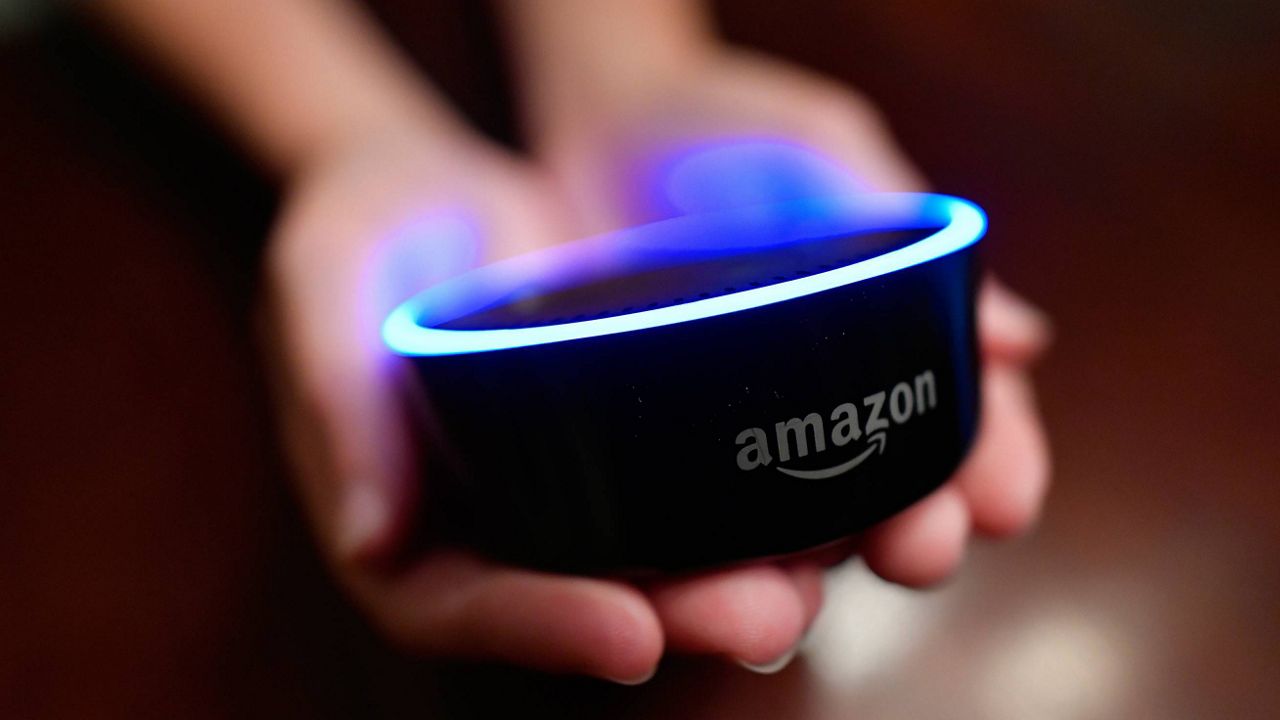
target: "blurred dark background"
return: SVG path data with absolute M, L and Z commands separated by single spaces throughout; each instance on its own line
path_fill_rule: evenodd
M 711 661 L 675 660 L 646 688 L 625 689 L 491 668 L 410 662 L 383 647 L 325 577 L 290 501 L 262 392 L 250 326 L 256 259 L 273 211 L 274 193 L 202 120 L 75 18 L 18 2 L 0 13 L 0 420 L 0 717 L 539 715 L 621 717 L 1280 718 L 1280 178 L 1280 4 L 1264 1 L 963 2 L 719 2 L 718 15 L 726 35 L 844 79 L 881 103 L 903 143 L 940 189 L 978 199 L 993 218 L 986 259 L 1010 284 L 1046 306 L 1056 319 L 1058 345 L 1038 375 L 1056 459 L 1056 484 L 1042 528 L 1017 544 L 976 547 L 959 577 L 937 592 L 918 594 L 884 586 L 855 566 L 832 578 L 831 605 L 802 657 L 779 676 L 761 677 Z M 391 30 L 479 125 L 500 138 L 513 138 L 503 67 L 488 16 L 474 2 L 378 0 L 372 4 Z

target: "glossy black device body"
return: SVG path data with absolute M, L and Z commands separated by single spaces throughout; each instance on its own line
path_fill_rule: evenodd
M 425 478 L 432 531 L 507 561 L 557 570 L 612 573 L 686 569 L 799 551 L 848 536 L 898 512 L 944 483 L 965 455 L 975 433 L 980 406 L 974 316 L 976 276 L 973 246 L 887 275 L 746 311 L 626 333 L 489 352 L 411 358 L 436 421 L 425 431 Z M 900 424 L 885 406 L 879 416 L 889 427 L 871 427 L 872 397 L 904 383 L 912 390 L 913 412 Z M 771 463 L 740 463 L 741 435 L 754 427 L 764 436 Z M 834 411 L 849 402 L 858 410 L 859 438 L 837 445 Z M 804 473 L 850 462 L 864 458 L 848 471 L 822 479 L 789 475 L 780 468 Z M 805 426 L 807 455 L 786 423 L 817 414 L 822 427 Z M 783 463 L 780 447 L 785 441 L 791 457 Z M 918 385 L 927 372 L 933 392 Z

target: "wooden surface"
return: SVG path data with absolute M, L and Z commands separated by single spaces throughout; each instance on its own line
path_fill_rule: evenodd
M 0 638 L 0 717 L 279 716 L 292 717 L 541 715 L 728 718 L 1271 718 L 1280 716 L 1280 230 L 1280 41 L 1280 7 L 1268 2 L 870 2 L 721 3 L 728 34 L 847 80 L 877 99 L 938 188 L 977 198 L 993 218 L 987 258 L 1013 285 L 1044 304 L 1057 319 L 1058 345 L 1038 376 L 1056 458 L 1056 485 L 1040 531 L 1012 545 L 977 545 L 958 579 L 927 595 L 889 588 L 854 566 L 833 578 L 830 605 L 799 661 L 778 676 L 760 677 L 711 661 L 675 660 L 646 688 L 625 689 L 491 668 L 443 667 L 411 661 L 384 649 L 324 577 L 285 490 L 247 324 L 255 254 L 270 214 L 270 193 L 188 114 L 156 100 L 158 94 L 67 23 L 7 43 L 0 52 Z M 495 61 L 481 62 L 483 21 L 441 2 L 426 23 L 413 2 L 378 3 L 401 38 L 489 130 L 508 133 Z

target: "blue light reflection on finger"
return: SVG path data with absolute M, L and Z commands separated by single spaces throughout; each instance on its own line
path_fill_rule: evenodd
M 403 220 L 374 248 L 372 256 L 364 265 L 368 274 L 366 281 L 374 293 L 375 306 L 388 311 L 423 287 L 475 268 L 481 256 L 482 240 L 476 221 L 458 208 L 434 208 Z
M 811 148 L 784 139 L 740 137 L 717 139 L 678 148 L 665 154 L 652 173 L 650 192 L 657 197 L 658 213 L 663 217 L 685 215 L 751 206 L 768 206 L 800 199 L 840 196 L 867 191 L 867 187 L 847 170 L 825 155 Z
M 903 247 L 843 267 L 779 283 L 675 305 L 602 318 L 542 326 L 477 330 L 450 330 L 433 327 L 505 300 L 525 287 L 552 288 L 624 268 L 628 270 L 656 266 L 693 253 L 715 253 L 726 247 L 742 250 L 737 231 L 765 233 L 742 220 L 752 209 L 679 218 L 589 239 L 487 266 L 429 288 L 396 308 L 385 320 L 382 337 L 389 347 L 402 355 L 433 356 L 496 351 L 642 330 L 738 312 L 833 289 L 921 264 L 963 249 L 977 242 L 985 232 L 986 216 L 974 203 L 948 196 L 911 193 L 881 193 L 790 203 L 791 212 L 769 211 L 768 217 L 790 217 L 791 233 L 773 236 L 774 242 L 790 242 L 866 231 L 937 227 L 939 231 Z M 702 238 L 692 250 L 681 243 L 681 238 Z

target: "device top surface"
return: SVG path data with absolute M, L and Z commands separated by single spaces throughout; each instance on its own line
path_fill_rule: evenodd
M 428 288 L 396 308 L 383 325 L 383 338 L 398 354 L 423 356 L 485 352 L 633 331 L 751 309 L 881 276 L 955 252 L 977 242 L 985 232 L 986 216 L 973 203 L 949 196 L 911 193 L 880 193 L 800 200 L 676 218 L 577 241 L 481 267 Z

